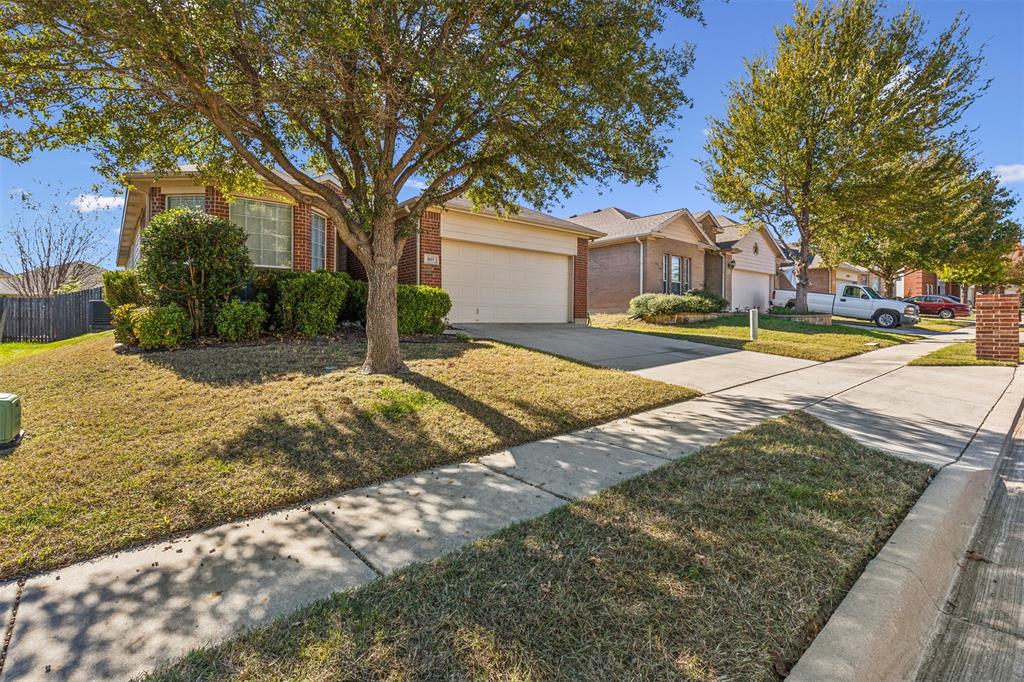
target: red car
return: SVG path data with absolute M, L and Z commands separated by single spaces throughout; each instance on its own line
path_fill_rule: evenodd
M 918 306 L 922 314 L 937 315 L 944 319 L 951 319 L 955 317 L 967 317 L 972 313 L 969 305 L 958 301 L 950 297 L 942 295 L 923 295 L 903 299 Z

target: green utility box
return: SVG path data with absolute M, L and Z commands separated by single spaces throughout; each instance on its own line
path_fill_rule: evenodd
M 0 450 L 15 446 L 21 436 L 21 401 L 17 395 L 8 393 L 0 393 Z

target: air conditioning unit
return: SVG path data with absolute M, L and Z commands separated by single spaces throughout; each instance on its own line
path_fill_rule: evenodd
M 0 393 L 0 451 L 11 448 L 18 444 L 22 436 L 21 423 L 21 400 L 16 394 Z
M 89 331 L 94 332 L 107 330 L 111 328 L 111 311 L 107 304 L 102 300 L 90 300 L 87 304 L 87 320 Z

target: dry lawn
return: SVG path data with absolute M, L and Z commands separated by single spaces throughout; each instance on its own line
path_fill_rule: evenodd
M 773 680 L 795 661 L 929 481 L 931 468 L 869 450 L 805 414 L 792 413 L 597 495 L 513 527 L 432 563 L 416 565 L 351 592 L 343 593 L 217 647 L 200 650 L 153 675 L 150 681 L 330 679 L 517 680 Z
M 0 461 L 0 579 L 31 573 L 187 530 L 212 525 L 510 446 L 692 397 L 694 391 L 491 342 L 409 343 L 405 348 L 411 373 L 403 377 L 364 376 L 355 372 L 364 351 L 362 342 L 282 343 L 260 346 L 193 349 L 169 353 L 122 355 L 113 352 L 111 335 L 105 335 L 1 365 L 2 389 L 22 395 L 27 440 Z

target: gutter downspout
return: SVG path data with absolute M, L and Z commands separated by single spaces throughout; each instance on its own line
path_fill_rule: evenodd
M 644 260 L 645 262 L 644 253 L 645 251 L 644 244 L 639 236 L 634 238 L 639 246 L 639 294 L 644 294 Z
M 723 268 L 721 282 L 721 294 L 722 298 L 726 298 L 725 294 L 726 292 L 726 276 L 728 267 L 726 262 L 727 254 L 721 252 L 722 266 Z

